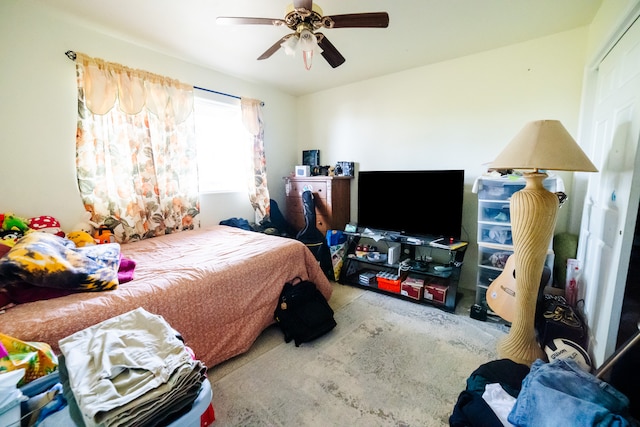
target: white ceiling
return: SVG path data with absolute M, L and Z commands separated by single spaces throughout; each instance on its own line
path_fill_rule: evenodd
M 333 70 L 320 55 L 315 57 L 311 71 L 305 71 L 301 58 L 286 56 L 282 48 L 269 59 L 259 61 L 255 59 L 281 37 L 291 32 L 288 28 L 257 25 L 225 26 L 215 24 L 216 16 L 231 16 L 283 18 L 289 0 L 34 0 L 44 7 L 51 7 L 81 18 L 93 29 L 234 76 L 275 86 L 292 95 L 307 94 L 369 78 L 434 63 L 568 30 L 589 24 L 603 0 L 318 0 L 325 15 L 387 11 L 390 17 L 389 27 L 385 29 L 354 28 L 322 29 L 324 34 L 346 59 L 344 64 Z

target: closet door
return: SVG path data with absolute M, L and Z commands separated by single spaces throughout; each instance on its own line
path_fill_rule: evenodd
M 616 340 L 640 196 L 640 163 L 638 157 L 638 143 L 640 135 L 640 24 L 637 20 L 600 63 L 597 72 L 597 86 L 592 126 L 590 133 L 591 149 L 588 155 L 599 170 L 598 174 L 590 174 L 581 224 L 578 258 L 582 261 L 585 310 L 591 333 L 591 348 L 596 366 L 600 365 L 615 349 Z

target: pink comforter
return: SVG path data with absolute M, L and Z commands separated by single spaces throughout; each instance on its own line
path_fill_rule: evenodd
M 247 351 L 261 332 L 274 321 L 273 315 L 283 284 L 297 276 L 314 282 L 328 300 L 333 289 L 311 252 L 299 241 L 252 232 L 226 226 L 215 226 L 210 228 L 173 234 L 122 245 L 122 255 L 136 262 L 134 279 L 111 291 L 78 293 L 57 298 L 17 305 L 0 315 L 0 332 L 25 341 L 47 342 L 58 353 L 58 340 L 101 321 L 140 307 L 152 313 L 161 315 L 180 333 L 199 359 L 209 367 Z

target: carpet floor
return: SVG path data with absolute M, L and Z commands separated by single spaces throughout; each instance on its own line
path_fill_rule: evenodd
M 496 342 L 507 333 L 503 325 L 471 319 L 464 308 L 450 313 L 428 306 L 346 286 L 334 284 L 335 293 L 330 302 L 334 308 L 337 327 L 327 335 L 296 348 L 293 343 L 284 343 L 282 334 L 276 326 L 267 328 L 248 353 L 210 369 L 209 376 L 212 385 L 217 427 L 230 426 L 445 426 L 459 394 L 466 387 L 466 378 L 480 365 L 496 358 Z

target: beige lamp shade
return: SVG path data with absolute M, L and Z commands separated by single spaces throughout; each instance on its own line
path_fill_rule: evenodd
M 550 170 L 569 171 L 598 172 L 596 168 L 570 134 L 558 120 L 540 120 L 527 123 L 490 165 L 494 169 Z

